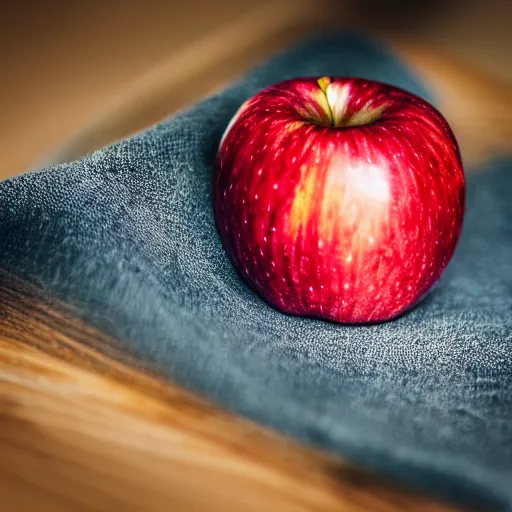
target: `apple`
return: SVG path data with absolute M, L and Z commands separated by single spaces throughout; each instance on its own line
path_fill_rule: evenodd
M 287 80 L 266 88 L 245 102 L 228 125 L 218 149 L 214 185 L 214 213 L 221 240 L 236 269 L 257 293 L 281 312 L 346 323 L 368 323 L 392 319 L 414 306 L 438 280 L 452 257 L 461 232 L 465 207 L 465 178 L 457 142 L 446 120 L 433 106 L 409 92 L 383 83 L 357 78 L 319 77 Z

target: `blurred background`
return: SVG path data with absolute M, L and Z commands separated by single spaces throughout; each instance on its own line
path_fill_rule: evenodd
M 447 51 L 512 82 L 512 30 L 512 2 L 504 0 L 435 0 L 423 1 L 397 0 L 187 0 L 183 1 L 89 0 L 22 1 L 1 3 L 0 11 L 0 61 L 3 69 L 0 87 L 0 179 L 42 166 L 52 153 L 69 144 L 82 144 L 85 150 L 153 123 L 229 82 L 251 65 L 309 32 L 334 26 L 356 27 L 380 34 L 413 39 Z M 106 134 L 97 137 L 98 126 L 111 122 Z

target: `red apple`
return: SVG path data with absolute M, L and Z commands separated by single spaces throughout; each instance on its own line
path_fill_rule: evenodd
M 260 92 L 243 104 L 228 126 L 219 147 L 214 188 L 214 207 L 217 226 L 225 248 L 236 268 L 249 284 L 274 307 L 285 313 L 317 317 L 345 323 L 365 323 L 390 319 L 409 309 L 422 298 L 440 277 L 453 254 L 461 231 L 465 205 L 465 179 L 457 142 L 446 120 L 434 107 L 413 94 L 383 83 L 361 79 L 320 77 L 293 79 L 276 84 Z

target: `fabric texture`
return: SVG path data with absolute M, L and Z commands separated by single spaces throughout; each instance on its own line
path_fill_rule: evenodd
M 396 321 L 370 326 L 346 326 L 283 315 L 266 304 L 240 280 L 222 248 L 212 215 L 211 190 L 216 148 L 226 125 L 242 102 L 264 86 L 294 76 L 353 75 L 389 82 L 432 100 L 424 86 L 380 44 L 351 32 L 314 37 L 262 64 L 231 87 L 147 131 L 74 162 L 7 180 L 0 184 L 0 267 L 35 283 L 64 300 L 73 302 L 86 320 L 115 336 L 125 349 L 145 361 L 156 363 L 168 377 L 235 411 L 308 444 L 324 449 L 437 495 L 498 510 L 512 510 L 512 202 L 511 160 L 500 160 L 468 177 L 467 213 L 461 242 L 441 282 L 422 304 Z

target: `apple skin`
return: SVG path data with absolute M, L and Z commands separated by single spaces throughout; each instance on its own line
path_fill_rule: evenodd
M 255 291 L 281 312 L 346 323 L 371 323 L 392 319 L 415 305 L 438 280 L 453 254 L 461 232 L 465 207 L 465 178 L 457 142 L 446 120 L 434 107 L 411 93 L 383 83 L 356 78 L 319 77 L 288 80 L 264 89 L 243 104 L 226 129 L 218 150 L 213 198 L 216 223 L 223 244 L 236 269 Z

